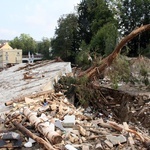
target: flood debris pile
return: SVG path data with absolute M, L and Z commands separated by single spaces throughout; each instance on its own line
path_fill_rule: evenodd
M 32 96 L 22 98 L 22 100 L 19 99 L 12 103 L 6 103 L 11 106 L 11 110 L 9 112 L 1 114 L 0 119 L 0 148 L 11 148 L 28 149 L 32 149 L 65 150 L 93 150 L 132 149 L 142 150 L 150 149 L 150 137 L 146 130 L 141 130 L 138 126 L 133 124 L 129 122 L 125 122 L 119 123 L 113 115 L 109 116 L 104 115 L 103 113 L 98 111 L 94 111 L 94 107 L 88 107 L 85 109 L 81 107 L 76 108 L 72 103 L 70 103 L 64 94 L 60 92 L 56 93 L 48 91 L 50 92 L 44 92 L 36 96 Z
M 85 108 L 89 106 L 93 106 L 95 110 L 99 111 L 101 113 L 107 117 L 111 114 L 115 119 L 116 120 L 121 123 L 124 122 L 131 122 L 139 125 L 148 129 L 150 129 L 150 97 L 148 90 L 146 91 L 141 89 L 140 91 L 134 88 L 133 92 L 133 87 L 129 86 L 124 83 L 122 83 L 122 88 L 121 86 L 117 89 L 112 89 L 110 85 L 111 85 L 111 82 L 104 79 L 100 81 L 98 80 L 90 82 L 85 78 L 78 79 L 77 77 L 76 79 L 69 77 L 70 78 L 62 77 L 59 81 L 55 86 L 56 91 L 59 92 L 57 91 L 65 92 L 65 95 L 71 100 L 72 100 L 75 105 L 81 105 Z

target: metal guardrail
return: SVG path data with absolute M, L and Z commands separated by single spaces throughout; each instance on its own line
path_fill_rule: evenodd
M 41 56 L 37 55 L 34 55 L 34 60 L 42 60 L 43 56 L 39 55 Z M 22 60 L 29 60 L 29 56 L 27 55 L 23 55 L 22 58 Z
M 34 58 L 41 58 L 42 60 L 43 56 L 39 55 L 34 55 Z M 22 58 L 29 58 L 29 56 L 27 55 L 23 55 Z

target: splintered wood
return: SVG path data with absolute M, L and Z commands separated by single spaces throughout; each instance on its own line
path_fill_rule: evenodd
M 23 141 L 21 149 L 28 149 L 30 145 L 30 147 L 39 149 L 56 150 L 80 150 L 78 149 L 85 150 L 100 150 L 125 149 L 130 149 L 135 150 L 148 149 L 150 144 L 150 137 L 146 132 L 142 132 L 137 126 L 126 122 L 122 123 L 117 122 L 114 117 L 108 117 L 98 112 L 94 112 L 92 106 L 85 109 L 81 107 L 77 108 L 72 104 L 67 99 L 64 94 L 60 93 L 55 93 L 48 91 L 50 92 L 45 92 L 32 96 L 21 98 L 21 100 L 15 100 L 15 104 L 11 102 L 12 109 L 9 113 L 5 114 L 3 126 L 5 130 L 1 130 L 0 133 L 7 132 L 9 133 L 12 129 L 17 132 L 18 129 Z M 30 137 L 36 142 L 32 143 L 26 139 Z M 26 147 L 26 142 L 28 142 L 28 147 Z M 7 147 L 7 144 L 4 146 Z

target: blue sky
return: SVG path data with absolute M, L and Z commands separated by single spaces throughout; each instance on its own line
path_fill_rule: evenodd
M 55 29 L 57 25 L 57 20 L 64 14 L 68 14 L 74 12 L 75 12 L 74 8 L 79 2 L 80 4 L 80 0 L 0 0 L 1 9 L 0 12 L 0 19 L 1 17 L 0 26 L 0 39 L 7 40 L 11 40 L 15 38 L 17 36 L 19 37 L 21 33 L 29 34 L 32 37 L 36 40 L 40 40 L 44 37 L 51 38 L 54 36 Z

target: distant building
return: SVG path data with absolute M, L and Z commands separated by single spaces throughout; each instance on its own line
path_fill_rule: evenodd
M 0 68 L 5 68 L 7 66 L 12 66 L 16 64 L 22 63 L 22 50 L 20 49 L 14 49 L 7 43 L 3 43 L 5 44 L 1 44 L 0 47 Z

